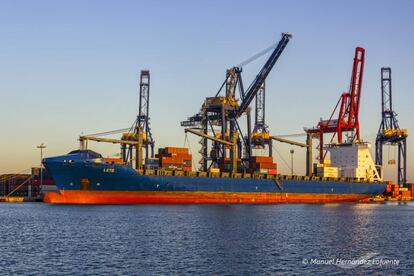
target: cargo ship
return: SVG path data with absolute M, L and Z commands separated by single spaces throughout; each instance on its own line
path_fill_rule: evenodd
M 132 127 L 119 139 L 98 137 L 99 135 L 80 136 L 80 149 L 61 156 L 46 158 L 43 163 L 59 188 L 59 192 L 48 192 L 43 201 L 50 203 L 85 204 L 121 204 L 216 203 L 255 203 L 259 204 L 300 203 L 354 202 L 382 194 L 386 188 L 371 157 L 368 144 L 362 142 L 359 136 L 359 123 L 358 114 L 365 49 L 356 47 L 350 91 L 341 94 L 341 106 L 338 118 L 320 122 L 317 127 L 306 132 L 307 140 L 306 144 L 271 135 L 265 122 L 265 80 L 287 45 L 292 35 L 283 32 L 278 44 L 234 67 L 226 70 L 226 78 L 217 94 L 204 100 L 198 113 L 181 122 L 186 134 L 192 134 L 200 138 L 200 166 L 197 171 L 192 168 L 192 156 L 188 149 L 168 147 L 159 149 L 158 154 L 154 156 L 154 142 L 149 124 L 149 107 L 150 75 L 148 70 L 141 71 L 138 115 Z M 276 163 L 273 162 L 272 140 L 306 148 L 306 176 L 284 175 L 278 173 Z M 243 66 L 269 50 L 273 51 L 249 87 L 243 84 L 241 74 Z M 120 158 L 105 158 L 88 148 L 88 141 L 118 143 L 121 147 Z M 312 141 L 314 137 L 319 138 L 319 158 L 317 163 L 312 164 Z M 338 143 L 330 143 L 324 150 L 323 136 L 326 132 L 337 136 Z M 251 128 L 250 106 L 255 98 L 255 121 Z M 257 149 L 268 150 L 267 156 L 257 156 Z M 342 141 L 343 132 L 348 132 L 348 141 Z M 326 151 L 330 152 L 330 161 L 326 156 Z M 105 135 L 113 132 L 100 133 Z M 247 124 L 241 125 L 242 120 Z
M 255 173 L 237 173 L 233 175 L 229 173 L 197 172 L 174 170 L 153 170 L 149 169 L 137 170 L 125 164 L 121 164 L 104 158 L 99 154 L 90 150 L 77 150 L 68 154 L 44 159 L 43 163 L 59 188 L 59 192 L 48 192 L 43 200 L 48 203 L 83 204 L 166 204 L 229 203 L 271 204 L 282 203 L 317 203 L 340 202 L 354 202 L 382 194 L 386 188 L 386 184 L 381 182 L 366 182 L 355 179 L 276 175 Z

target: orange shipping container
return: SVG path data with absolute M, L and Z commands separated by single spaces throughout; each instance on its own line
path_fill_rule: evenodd
M 264 156 L 252 156 L 251 159 L 252 162 L 255 163 L 273 163 L 273 159 L 272 157 Z
M 162 157 L 160 160 L 160 164 L 183 164 L 183 159 L 178 157 Z
M 188 160 L 192 160 L 192 155 L 190 154 L 178 154 L 175 156 L 181 158 L 186 161 Z
M 392 191 L 392 184 L 387 184 L 386 189 L 385 193 L 386 192 L 387 193 L 391 193 Z
M 272 175 L 276 175 L 277 174 L 277 170 L 275 169 L 268 169 L 268 174 Z
M 122 159 L 123 158 L 104 158 L 104 161 L 112 164 L 122 164 L 124 163 Z
M 253 167 L 255 170 L 266 169 L 276 169 L 277 167 L 275 163 L 271 163 L 265 162 L 267 163 L 255 163 L 254 162 Z
M 166 147 L 165 149 L 166 153 L 171 154 L 188 154 L 188 148 L 171 147 Z
M 411 197 L 413 197 L 414 199 L 414 184 L 413 183 L 409 183 L 407 184 L 408 188 L 408 189 L 410 192 Z
M 155 158 L 168 157 L 177 157 L 177 156 L 185 158 L 185 159 L 193 157 L 192 156 L 192 155 L 188 153 L 169 153 L 163 152 L 161 153 L 155 154 Z

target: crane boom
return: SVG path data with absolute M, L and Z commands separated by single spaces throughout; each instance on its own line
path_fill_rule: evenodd
M 355 135 L 351 135 L 351 141 L 360 141 L 359 111 L 362 85 L 365 56 L 365 49 L 361 47 L 356 47 L 354 59 L 350 86 L 348 91 L 342 94 L 328 120 L 321 120 L 318 124 L 316 128 L 309 129 L 307 130 L 308 134 L 315 133 L 319 135 L 319 159 L 322 163 L 326 153 L 323 149 L 324 147 L 323 135 L 326 133 L 334 133 L 331 139 L 331 143 L 336 135 L 337 137 L 338 144 L 343 144 L 343 132 L 355 131 Z M 339 107 L 338 118 L 334 120 L 334 117 Z
M 233 146 L 236 144 L 225 140 L 220 139 L 213 136 L 208 135 L 198 131 L 188 128 L 186 128 L 185 131 L 186 133 L 189 132 L 193 134 L 201 137 L 204 138 L 220 143 L 229 146 Z
M 270 136 L 271 139 L 284 143 L 286 143 L 292 145 L 307 148 L 305 147 L 309 147 L 309 145 L 302 143 L 290 140 L 277 136 Z
M 355 56 L 353 66 L 353 70 L 352 75 L 350 92 L 351 99 L 349 115 L 350 119 L 354 119 L 354 121 L 350 120 L 349 123 L 354 123 L 358 119 L 360 102 L 361 90 L 363 75 L 365 55 L 365 48 L 357 47 L 355 51 Z
M 350 86 L 348 93 L 344 93 L 343 96 L 342 103 L 338 118 L 338 135 L 341 131 L 341 128 L 350 129 L 356 129 L 357 140 L 360 140 L 359 133 L 359 110 L 361 93 L 361 89 L 363 77 L 364 64 L 365 58 L 365 49 L 358 46 L 355 50 L 355 56 L 354 58 L 352 74 Z M 343 138 L 338 136 L 338 140 Z
M 281 55 L 284 49 L 292 36 L 291 34 L 286 33 L 282 33 L 282 37 L 278 44 L 265 64 L 248 89 L 244 98 L 242 102 L 239 107 L 235 113 L 235 118 L 240 117 L 241 114 L 244 113 L 259 90 L 268 75 L 277 61 Z
M 120 140 L 118 139 L 106 138 L 90 136 L 81 136 L 80 135 L 79 140 L 82 144 L 85 141 L 91 140 L 90 141 L 102 142 L 118 144 L 136 145 L 140 143 L 137 141 Z

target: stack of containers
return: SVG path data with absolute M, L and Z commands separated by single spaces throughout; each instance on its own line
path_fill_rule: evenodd
M 272 157 L 264 156 L 252 156 L 250 160 L 251 171 L 253 172 L 257 172 L 261 173 L 274 175 L 277 174 L 277 164 L 273 162 L 273 158 Z
M 414 183 L 408 183 L 407 185 L 408 187 L 409 192 L 410 190 L 410 194 L 411 198 L 413 198 L 414 200 Z
M 322 163 L 315 163 L 314 166 L 314 174 L 318 176 L 324 177 L 328 177 L 337 178 L 339 175 L 339 169 L 340 168 L 331 166 L 331 161 L 328 159 L 324 159 L 324 162 Z
M 164 148 L 160 148 L 155 156 L 155 157 L 159 159 L 159 168 L 167 170 L 178 170 L 187 172 L 191 171 L 192 165 L 192 156 L 193 155 L 189 154 L 188 148 L 170 147 L 166 147 Z
M 399 196 L 399 185 L 397 184 L 392 184 L 391 189 L 391 196 L 394 198 L 398 198 Z
M 46 192 L 57 191 L 58 191 L 58 187 L 55 184 L 49 173 L 46 169 L 43 169 L 42 174 L 42 179 L 40 176 L 40 168 L 38 167 L 33 167 L 32 170 L 32 191 L 31 191 L 33 196 L 35 196 L 39 195 L 39 193 L 45 194 Z
M 159 168 L 159 159 L 157 158 L 149 158 L 145 160 L 145 169 L 154 170 L 160 169 Z
M 220 167 L 219 169 L 224 172 L 230 172 L 231 170 L 232 165 L 231 160 L 230 158 L 225 158 L 223 163 L 223 159 L 220 159 L 219 161 Z M 243 171 L 243 167 L 241 161 L 241 159 L 237 159 L 237 171 L 239 172 Z
M 404 187 L 405 188 L 400 188 L 401 199 L 404 200 L 409 200 L 411 197 L 410 192 L 408 188 Z
M 384 193 L 386 196 L 391 196 L 392 194 L 392 185 L 393 185 L 391 181 L 388 181 L 386 187 L 386 189 Z

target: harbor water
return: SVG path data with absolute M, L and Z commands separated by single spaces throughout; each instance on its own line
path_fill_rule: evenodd
M 411 274 L 414 266 L 413 254 L 414 204 L 410 202 L 404 204 L 392 203 L 383 204 L 255 205 L 164 205 L 98 206 L 57 205 L 38 203 L 0 203 L 0 274 L 49 275 L 73 274 L 78 275 L 168 275 L 199 274 L 232 275 L 325 274 L 330 275 Z

